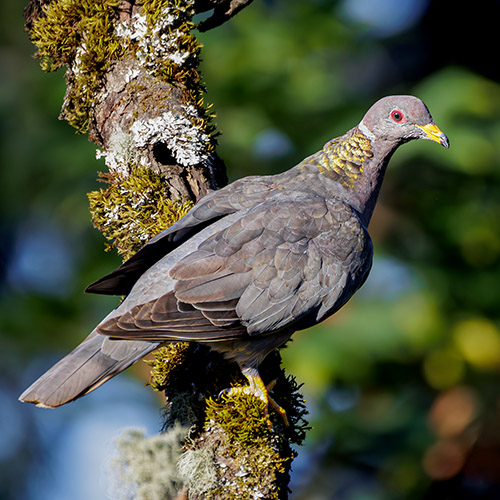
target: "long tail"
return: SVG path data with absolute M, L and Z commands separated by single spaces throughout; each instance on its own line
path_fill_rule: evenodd
M 158 347 L 159 343 L 123 340 L 112 340 L 107 337 L 100 335 L 94 330 L 81 344 L 57 363 L 25 390 L 19 398 L 20 401 L 33 403 L 40 407 L 53 408 L 60 406 L 76 399 L 95 389 Z

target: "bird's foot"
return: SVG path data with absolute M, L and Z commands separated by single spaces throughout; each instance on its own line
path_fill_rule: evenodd
M 285 427 L 289 427 L 289 422 L 287 416 L 286 410 L 277 403 L 269 394 L 272 390 L 276 384 L 277 380 L 275 379 L 269 384 L 265 387 L 267 391 L 268 403 L 268 407 L 280 415 L 285 426 Z
M 274 380 L 266 386 L 260 376 L 246 375 L 246 376 L 249 381 L 249 385 L 245 386 L 234 387 L 223 391 L 221 391 L 228 395 L 243 394 L 250 394 L 259 399 L 265 404 L 266 414 L 268 417 L 268 424 L 271 430 L 272 428 L 272 424 L 268 416 L 269 408 L 280 415 L 285 426 L 288 427 L 289 423 L 285 409 L 280 406 L 269 394 L 275 386 L 277 381 Z

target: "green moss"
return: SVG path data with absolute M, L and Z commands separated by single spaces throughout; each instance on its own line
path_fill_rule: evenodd
M 54 71 L 65 66 L 69 69 L 66 74 L 68 88 L 63 109 L 62 116 L 80 133 L 87 133 L 92 117 L 92 108 L 105 73 L 113 63 L 128 55 L 139 58 L 146 71 L 154 77 L 184 89 L 184 103 L 195 106 L 199 115 L 199 122 L 193 125 L 201 126 L 210 139 L 207 145 L 209 151 L 214 151 L 216 134 L 210 105 L 205 105 L 203 99 L 204 89 L 199 71 L 201 45 L 192 31 L 194 27 L 192 20 L 194 13 L 193 2 L 186 0 L 142 0 L 141 4 L 147 25 L 147 33 L 139 37 L 124 37 L 116 34 L 118 0 L 54 0 L 43 7 L 44 15 L 35 20 L 31 33 L 31 39 L 38 49 L 37 54 L 45 71 Z
M 188 200 L 173 200 L 169 199 L 164 176 L 144 167 L 138 167 L 131 174 L 124 178 L 116 174 L 101 174 L 102 178 L 111 185 L 107 188 L 89 193 L 90 210 L 93 223 L 111 243 L 107 246 L 107 250 L 115 247 L 120 255 L 127 259 L 140 249 L 148 240 L 173 224 L 188 212 L 194 203 Z
M 170 385 L 172 372 L 175 370 L 184 362 L 186 353 L 189 348 L 189 343 L 185 342 L 179 342 L 175 343 L 171 343 L 158 349 L 154 353 L 154 360 L 144 360 L 151 368 L 149 385 L 156 391 L 163 391 Z
M 176 54 L 186 54 L 185 58 L 181 64 L 175 61 L 175 57 L 155 57 L 154 48 L 148 47 L 147 53 L 143 55 L 149 68 L 154 76 L 173 85 L 181 86 L 185 91 L 185 104 L 194 105 L 199 114 L 198 122 L 192 124 L 201 127 L 209 137 L 211 141 L 207 145 L 210 151 L 215 151 L 216 126 L 212 123 L 215 116 L 212 111 L 212 105 L 204 103 L 204 94 L 205 90 L 199 70 L 200 58 L 200 53 L 202 46 L 192 32 L 195 26 L 192 20 L 195 13 L 192 0 L 142 0 L 140 3 L 143 8 L 149 28 L 150 36 L 166 16 L 171 16 L 175 19 L 170 24 L 162 28 L 168 32 L 169 39 L 175 41 L 170 45 L 168 53 L 172 56 Z M 130 46 L 131 50 L 137 52 L 137 43 Z
M 168 57 L 149 62 L 154 63 L 156 75 L 170 82 L 176 81 L 183 86 L 195 89 L 199 87 L 200 77 L 198 71 L 200 50 L 202 46 L 192 32 L 195 26 L 192 20 L 195 13 L 193 2 L 186 0 L 141 0 L 141 4 L 152 34 L 154 27 L 160 25 L 167 16 L 173 18 L 172 22 L 162 28 L 168 32 L 169 40 L 175 40 L 170 45 L 169 51 L 171 55 L 175 53 L 186 54 L 182 64 L 176 63 L 174 58 Z
M 237 381 L 245 382 L 236 364 L 226 362 L 222 357 L 212 352 L 209 365 L 206 361 L 207 348 L 196 344 L 179 343 L 168 345 L 158 350 L 152 363 L 154 382 L 158 389 L 165 389 L 167 400 L 164 417 L 166 430 L 180 423 L 191 428 L 190 434 L 178 464 L 183 483 L 188 486 L 190 495 L 210 499 L 223 498 L 232 499 L 249 498 L 249 492 L 258 494 L 267 499 L 286 498 L 289 470 L 295 454 L 290 444 L 301 444 L 308 426 L 304 418 L 306 411 L 304 401 L 294 377 L 287 377 L 280 365 L 280 356 L 278 352 L 271 353 L 261 365 L 261 371 L 266 381 L 277 379 L 272 395 L 286 411 L 290 426 L 285 428 L 280 415 L 271 410 L 267 416 L 264 403 L 253 395 L 244 392 L 224 393 L 218 398 L 205 395 L 214 394 L 232 385 L 238 387 Z
M 97 90 L 101 83 L 103 75 L 113 61 L 120 59 L 125 52 L 114 32 L 114 21 L 119 0 L 55 0 L 43 7 L 44 15 L 35 20 L 31 33 L 31 38 L 38 50 L 37 55 L 41 60 L 42 70 L 53 71 L 66 66 L 72 70 L 67 73 L 68 92 L 63 113 L 65 119 L 80 133 L 84 133 L 88 130 L 90 110 Z
M 305 417 L 308 413 L 304 397 L 300 391 L 301 385 L 297 384 L 295 377 L 289 375 L 288 377 L 282 367 L 280 368 L 281 374 L 276 378 L 277 382 L 272 394 L 276 394 L 276 400 L 284 409 L 290 426 L 282 428 L 283 434 L 290 444 L 301 445 L 305 439 L 307 431 L 311 428 Z M 282 424 L 281 416 L 273 412 L 275 424 Z
M 249 492 L 254 492 L 267 499 L 278 499 L 280 481 L 276 479 L 286 473 L 286 463 L 293 458 L 292 454 L 283 453 L 279 435 L 274 433 L 269 424 L 269 420 L 264 403 L 250 394 L 242 392 L 229 395 L 223 394 L 218 402 L 210 398 L 207 399 L 205 430 L 211 434 L 217 436 L 217 429 L 221 429 L 220 438 L 215 444 L 214 453 L 218 458 L 219 465 L 224 464 L 219 474 L 226 479 L 230 477 L 231 481 L 219 481 L 218 486 L 205 494 L 206 498 L 237 498 L 246 498 Z
M 267 499 L 286 498 L 286 494 L 291 463 L 296 453 L 291 449 L 292 444 L 301 444 L 309 427 L 304 417 L 307 412 L 303 396 L 299 393 L 300 388 L 293 377 L 287 377 L 280 365 L 280 354 L 276 351 L 268 356 L 261 366 L 261 373 L 265 375 L 265 380 L 276 380 L 272 395 L 286 411 L 290 425 L 285 427 L 280 415 L 271 410 L 268 416 L 263 402 L 252 395 L 244 392 L 229 395 L 223 394 L 220 400 L 207 399 L 205 427 L 208 435 L 217 436 L 217 429 L 220 429 L 220 436 L 211 445 L 217 458 L 218 465 L 222 461 L 225 465 L 224 469 L 219 468 L 218 473 L 221 477 L 216 488 L 204 494 L 206 498 L 220 498 L 222 494 L 227 499 L 249 498 L 249 492 L 254 492 Z M 272 428 L 269 427 L 269 418 L 272 422 Z
M 211 398 L 207 398 L 206 421 L 205 426 L 208 428 L 214 425 L 218 425 L 225 431 L 232 441 L 251 446 L 257 444 L 262 438 L 266 438 L 270 432 L 269 421 L 264 402 L 251 394 L 243 392 L 239 393 L 231 394 L 222 393 L 220 401 L 216 401 Z

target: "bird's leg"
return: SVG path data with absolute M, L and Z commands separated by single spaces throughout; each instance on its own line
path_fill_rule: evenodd
M 285 426 L 289 428 L 289 422 L 287 417 L 286 410 L 277 403 L 269 394 L 277 383 L 277 380 L 275 379 L 268 384 L 265 388 L 267 392 L 268 402 L 268 406 L 273 410 L 278 413 L 281 417 Z M 261 382 L 263 384 L 262 379 Z
M 266 386 L 260 376 L 257 369 L 252 367 L 243 369 L 242 372 L 249 381 L 249 385 L 247 386 L 230 388 L 227 392 L 229 395 L 239 393 L 249 393 L 264 402 L 267 415 L 269 408 L 277 412 L 281 417 L 285 426 L 288 428 L 289 424 L 285 409 L 280 406 L 269 394 L 276 384 L 276 379 Z M 272 424 L 269 421 L 269 423 L 272 428 Z

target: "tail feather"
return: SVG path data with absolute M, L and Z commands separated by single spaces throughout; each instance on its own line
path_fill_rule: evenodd
M 60 406 L 76 399 L 95 389 L 105 382 L 121 372 L 156 348 L 160 344 L 142 341 L 112 340 L 93 331 L 87 339 L 57 363 L 25 390 L 19 398 L 20 401 L 33 403 L 40 407 L 53 408 Z

